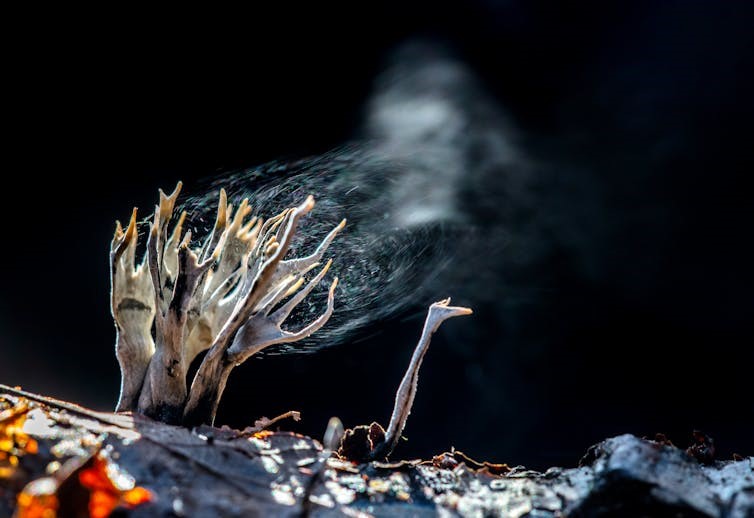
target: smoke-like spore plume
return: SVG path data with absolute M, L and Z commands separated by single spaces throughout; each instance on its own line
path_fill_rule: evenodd
M 334 259 L 333 271 L 340 279 L 335 314 L 331 321 L 304 345 L 296 344 L 293 350 L 300 352 L 338 343 L 364 325 L 393 315 L 412 305 L 425 306 L 428 302 L 452 294 L 455 302 L 474 305 L 481 290 L 494 297 L 487 275 L 495 275 L 489 267 L 499 259 L 503 245 L 516 236 L 500 227 L 501 222 L 518 218 L 527 198 L 529 171 L 510 138 L 511 132 L 497 106 L 482 90 L 471 73 L 445 49 L 426 43 L 414 43 L 400 49 L 376 85 L 375 92 L 366 107 L 363 128 L 355 142 L 325 154 L 291 162 L 273 162 L 248 170 L 232 172 L 214 179 L 207 192 L 186 202 L 195 224 L 212 224 L 217 191 L 223 186 L 235 203 L 248 196 L 256 214 L 267 218 L 313 194 L 318 205 L 302 224 L 292 251 L 297 256 L 318 243 L 344 217 L 349 223 L 325 254 Z M 318 293 L 311 295 L 297 320 L 312 320 L 326 299 L 327 282 L 323 282 Z

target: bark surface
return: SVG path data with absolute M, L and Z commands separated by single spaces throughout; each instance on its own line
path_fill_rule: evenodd
M 579 468 L 550 468 L 546 473 L 472 461 L 459 452 L 446 453 L 431 460 L 357 464 L 336 457 L 314 439 L 293 433 L 249 429 L 242 431 L 204 426 L 191 429 L 167 425 L 139 416 L 95 412 L 82 407 L 0 386 L 0 445 L 5 453 L 0 473 L 0 516 L 20 515 L 17 502 L 37 502 L 52 487 L 59 516 L 89 516 L 94 493 L 83 474 L 98 458 L 106 458 L 114 489 L 117 516 L 461 516 L 547 517 L 552 516 L 673 516 L 754 517 L 754 456 L 735 461 L 712 461 L 705 466 L 680 448 L 627 435 L 607 439 L 591 448 Z M 140 502 L 126 495 L 141 487 Z

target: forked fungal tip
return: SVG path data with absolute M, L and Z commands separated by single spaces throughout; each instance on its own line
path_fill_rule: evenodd
M 334 278 L 329 290 L 329 297 L 333 297 L 334 296 L 334 292 L 337 286 L 339 281 L 338 277 L 336 277 Z
M 298 209 L 300 212 L 305 213 L 311 211 L 315 205 L 315 201 L 313 196 L 312 195 L 308 195 L 306 199 Z
M 182 211 L 176 224 L 175 228 L 174 233 L 180 233 L 180 229 L 181 230 L 187 216 L 187 212 L 186 211 Z
M 132 214 L 128 226 L 125 232 L 125 238 L 128 242 L 133 238 L 136 232 L 137 221 L 137 217 L 138 207 L 133 207 Z
M 187 231 L 180 243 L 179 248 L 187 249 L 189 246 L 191 240 L 192 234 L 191 230 L 190 230 L 188 231 Z
M 224 224 L 229 210 L 232 210 L 232 206 L 229 206 L 227 202 L 227 195 L 225 189 L 221 188 L 219 196 L 218 208 L 217 223 L 219 227 Z
M 459 306 L 450 306 L 451 298 L 449 297 L 434 303 L 429 307 L 434 308 L 440 308 L 452 311 L 454 315 L 452 316 L 457 316 L 468 315 L 473 314 L 473 310 L 470 308 Z

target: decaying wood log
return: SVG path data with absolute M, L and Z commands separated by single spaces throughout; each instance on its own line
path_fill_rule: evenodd
M 543 473 L 495 464 L 475 462 L 459 452 L 446 453 L 427 461 L 357 463 L 342 459 L 312 438 L 288 432 L 272 432 L 255 428 L 239 431 L 202 425 L 193 429 L 172 426 L 137 415 L 101 413 L 0 385 L 0 516 L 31 516 L 46 504 L 63 516 L 106 516 L 113 508 L 122 516 L 435 516 L 690 516 L 749 517 L 754 515 L 754 457 L 702 464 L 687 452 L 670 445 L 626 435 L 611 438 L 591 448 L 579 468 L 552 468 Z

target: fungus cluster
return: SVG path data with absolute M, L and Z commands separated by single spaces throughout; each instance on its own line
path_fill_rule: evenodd
M 137 230 L 136 208 L 126 229 L 117 223 L 110 254 L 111 278 L 111 309 L 117 329 L 116 354 L 121 370 L 121 388 L 117 411 L 133 410 L 163 422 L 190 425 L 213 422 L 220 398 L 231 370 L 258 352 L 272 345 L 297 341 L 307 337 L 322 327 L 332 314 L 337 277 L 331 282 L 325 312 L 295 333 L 281 328 L 291 312 L 322 281 L 330 266 L 330 260 L 306 283 L 309 272 L 318 267 L 328 246 L 345 224 L 345 219 L 329 233 L 310 256 L 285 259 L 300 219 L 314 208 L 314 199 L 310 196 L 299 206 L 287 209 L 268 219 L 250 217 L 252 210 L 246 198 L 235 208 L 228 204 L 226 193 L 221 189 L 217 215 L 213 230 L 198 248 L 191 245 L 191 232 L 182 233 L 187 213 L 182 213 L 171 231 L 170 224 L 181 187 L 180 182 L 172 194 L 166 196 L 161 190 L 159 205 L 155 207 L 144 259 L 136 262 Z M 206 354 L 189 388 L 186 377 L 191 362 L 206 349 Z

